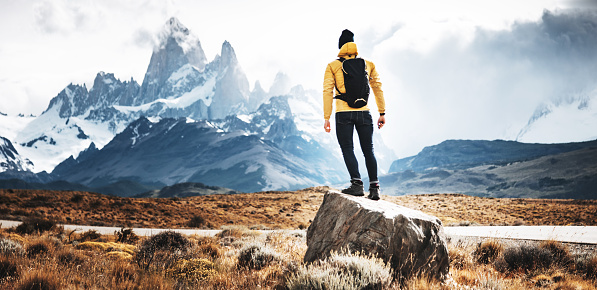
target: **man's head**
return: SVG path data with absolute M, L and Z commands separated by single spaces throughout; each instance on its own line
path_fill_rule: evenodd
M 354 35 L 350 30 L 346 29 L 344 30 L 343 30 L 341 35 L 339 39 L 339 49 L 346 43 L 350 42 L 354 42 Z

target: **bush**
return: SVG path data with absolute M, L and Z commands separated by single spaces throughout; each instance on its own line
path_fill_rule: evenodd
M 206 222 L 206 221 L 204 217 L 200 215 L 195 215 L 187 222 L 187 226 L 194 228 L 199 228 L 205 226 Z
M 18 226 L 15 229 L 16 232 L 20 234 L 31 234 L 38 233 L 40 234 L 44 232 L 48 231 L 52 229 L 56 226 L 56 222 L 52 219 L 48 219 L 36 217 L 29 217 Z
M 190 251 L 191 242 L 185 237 L 182 234 L 171 231 L 166 231 L 152 236 L 141 244 L 136 256 L 136 261 L 143 269 L 148 269 L 151 264 L 155 262 L 161 262 L 164 267 L 168 267 L 172 262 L 181 258 Z
M 193 281 L 197 281 L 204 280 L 209 277 L 216 273 L 215 266 L 211 261 L 204 259 L 191 259 L 189 260 L 183 259 L 175 262 L 167 271 L 167 275 L 176 279 L 180 280 Z
M 515 246 L 506 249 L 501 257 L 495 262 L 496 269 L 502 272 L 508 272 L 521 271 L 529 272 L 548 268 L 553 264 L 554 260 L 552 253 L 548 250 L 535 246 L 524 245 L 520 246 Z
M 78 203 L 84 200 L 84 196 L 81 194 L 75 194 L 71 197 L 70 201 L 74 203 Z
M 390 265 L 385 263 L 381 259 L 368 256 L 363 256 L 351 253 L 343 254 L 333 253 L 328 259 L 304 266 L 299 267 L 296 273 L 289 278 L 286 284 L 288 289 L 388 289 L 392 281 L 392 271 Z
M 83 264 L 87 260 L 86 256 L 84 256 L 72 250 L 63 249 L 56 255 L 59 263 L 66 266 L 71 265 L 79 265 Z
M 80 238 L 77 240 L 80 242 L 92 241 L 97 240 L 102 236 L 101 234 L 94 230 L 89 230 L 81 234 Z
M 240 238 L 254 235 L 256 233 L 248 228 L 249 227 L 243 226 L 223 226 L 221 232 L 217 234 L 217 237 L 222 238 Z
M 464 269 L 470 267 L 472 264 L 472 259 L 470 253 L 461 248 L 449 248 L 450 265 L 456 269 Z
M 48 243 L 45 241 L 39 241 L 37 242 L 32 244 L 28 246 L 26 251 L 28 259 L 29 258 L 33 258 L 38 256 L 39 255 L 48 253 L 50 251 L 50 247 Z
M 238 267 L 259 270 L 275 262 L 281 261 L 280 255 L 270 248 L 264 245 L 260 244 L 252 244 L 244 247 L 241 251 L 238 258 Z
M 0 257 L 0 284 L 7 279 L 15 279 L 19 277 L 19 271 L 18 266 L 14 260 L 15 259 L 10 259 L 7 257 Z
M 0 238 L 0 254 L 7 256 L 16 255 L 16 256 L 20 256 L 24 255 L 25 252 L 22 245 L 19 243 L 9 239 Z
M 592 255 L 594 256 L 582 256 L 577 258 L 576 263 L 576 267 L 579 274 L 584 275 L 586 279 L 593 280 L 597 281 L 597 255 Z
M 61 289 L 60 283 L 57 277 L 56 278 L 56 273 L 44 272 L 35 272 L 26 276 L 18 286 L 16 289 L 21 290 L 48 290 Z
M 473 253 L 473 255 L 477 261 L 482 264 L 487 264 L 491 263 L 500 255 L 503 250 L 503 246 L 497 241 L 493 240 L 487 240 L 479 243 L 476 249 Z
M 121 230 L 114 233 L 117 237 L 117 242 L 121 243 L 134 244 L 139 240 L 139 237 L 134 233 L 132 229 L 128 228 L 130 229 L 121 228 Z
M 539 247 L 548 251 L 552 254 L 555 263 L 561 266 L 566 267 L 571 264 L 573 260 L 571 255 L 567 248 L 560 242 L 549 240 L 550 241 L 545 241 L 541 243 Z
M 204 237 L 198 240 L 198 252 L 202 255 L 211 258 L 212 260 L 215 259 L 221 255 L 221 250 L 219 246 L 217 245 L 215 240 L 211 237 Z

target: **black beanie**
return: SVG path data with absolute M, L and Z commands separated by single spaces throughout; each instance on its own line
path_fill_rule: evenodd
M 339 39 L 339 49 L 346 43 L 350 42 L 354 42 L 354 34 L 350 31 L 348 29 L 344 29 L 346 30 L 343 30 L 341 35 Z

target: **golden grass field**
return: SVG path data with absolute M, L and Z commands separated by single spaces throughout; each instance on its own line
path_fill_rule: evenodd
M 315 215 L 329 187 L 314 187 L 297 191 L 264 192 L 229 195 L 214 195 L 183 198 L 124 198 L 84 192 L 0 189 L 0 219 L 19 220 L 32 215 L 51 217 L 62 223 L 84 225 L 164 228 L 186 228 L 193 227 L 218 229 L 224 225 L 239 225 L 275 229 L 291 229 L 307 227 Z M 565 200 L 490 198 L 475 197 L 458 194 L 432 194 L 430 195 L 382 196 L 382 199 L 436 216 L 446 225 L 471 224 L 490 225 L 597 225 L 597 200 Z
M 112 235 L 101 235 L 95 232 L 67 232 L 55 224 L 51 229 L 26 232 L 18 228 L 0 230 L 0 289 L 496 289 L 597 289 L 597 255 L 592 247 L 580 252 L 578 247 L 552 241 L 540 242 L 493 240 L 447 241 L 451 262 L 450 277 L 442 282 L 427 279 L 423 276 L 393 279 L 392 269 L 373 257 L 344 253 L 320 263 L 306 264 L 302 261 L 306 248 L 305 234 L 281 231 L 266 234 L 252 229 L 294 229 L 307 227 L 317 211 L 327 187 L 317 187 L 293 192 L 274 192 L 161 199 L 139 199 L 112 197 L 93 193 L 25 190 L 0 190 L 0 219 L 24 220 L 24 224 L 39 226 L 39 219 L 72 224 L 135 227 L 184 228 L 193 227 L 223 229 L 216 237 L 184 236 L 170 232 L 162 236 L 138 237 L 123 230 Z M 451 194 L 393 197 L 381 196 L 386 200 L 437 216 L 446 224 L 515 225 L 597 225 L 597 202 L 575 200 L 493 199 Z

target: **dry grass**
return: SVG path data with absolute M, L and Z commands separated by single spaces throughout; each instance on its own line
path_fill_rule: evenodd
M 144 198 L 139 199 L 108 196 L 94 193 L 57 191 L 0 189 L 0 219 L 23 220 L 41 217 L 54 219 L 60 223 L 87 225 L 131 227 L 176 228 L 206 228 L 219 229 L 225 225 L 241 225 L 253 229 L 306 229 L 314 217 L 329 187 L 315 187 L 291 192 L 265 192 L 229 195 L 216 195 L 182 198 L 168 198 L 164 199 Z M 389 196 L 382 196 L 383 199 L 439 217 L 445 225 L 582 225 L 597 225 L 597 200 L 564 200 L 489 198 L 474 197 L 458 194 L 432 194 L 433 195 Z M 26 229 L 32 231 L 37 229 Z
M 427 194 L 425 195 L 391 196 L 382 196 L 383 199 L 436 216 L 441 219 L 444 225 L 467 225 L 471 224 L 484 225 L 575 225 L 593 226 L 597 224 L 597 200 L 547 199 L 482 198 L 459 194 Z
M 320 187 L 293 192 L 274 192 L 167 199 L 136 199 L 112 197 L 90 193 L 52 192 L 25 190 L 0 190 L 0 218 L 28 220 L 50 218 L 58 222 L 91 225 L 166 227 L 200 226 L 223 229 L 217 237 L 182 236 L 138 237 L 123 229 L 113 235 L 101 235 L 92 231 L 81 233 L 65 233 L 61 227 L 27 229 L 20 234 L 10 230 L 0 230 L 0 289 L 29 289 L 34 286 L 50 289 L 289 289 L 305 281 L 327 283 L 323 288 L 330 289 L 344 285 L 363 285 L 349 278 L 354 276 L 369 277 L 371 281 L 385 281 L 381 284 L 367 284 L 362 287 L 395 289 L 597 289 L 597 255 L 593 252 L 571 251 L 568 245 L 552 241 L 520 245 L 493 240 L 448 243 L 451 260 L 450 278 L 443 282 L 421 277 L 403 280 L 402 284 L 387 279 L 386 266 L 367 256 L 345 256 L 319 264 L 305 265 L 302 260 L 306 251 L 305 234 L 280 231 L 264 234 L 255 230 L 307 228 L 314 216 L 328 188 Z M 527 225 L 597 225 L 597 201 L 496 199 L 443 194 L 381 198 L 440 217 L 445 224 L 480 224 L 484 225 L 519 224 L 524 216 Z M 324 279 L 323 273 L 336 273 L 340 279 Z
M 397 280 L 392 280 L 392 269 L 378 259 L 363 255 L 346 253 L 338 254 L 321 263 L 305 264 L 302 260 L 306 251 L 306 242 L 304 234 L 287 231 L 278 231 L 267 234 L 257 232 L 241 227 L 236 227 L 227 234 L 214 237 L 185 236 L 170 234 L 161 234 L 142 238 L 134 245 L 116 242 L 118 235 L 102 235 L 94 241 L 69 240 L 61 231 L 53 230 L 42 234 L 22 235 L 11 234 L 10 230 L 0 230 L 0 240 L 10 249 L 22 247 L 22 251 L 8 250 L 0 253 L 0 289 L 110 289 L 348 289 L 596 289 L 595 269 L 597 256 L 594 252 L 572 252 L 568 245 L 552 241 L 520 244 L 510 241 L 506 244 L 499 240 L 449 242 L 448 247 L 451 260 L 450 278 L 442 282 L 422 277 L 407 279 L 400 284 Z M 145 264 L 138 262 L 141 254 L 149 250 L 162 255 Z M 514 263 L 512 268 L 499 266 L 507 254 Z M 537 260 L 533 267 L 521 267 L 529 258 Z M 480 253 L 490 253 L 488 259 L 480 259 Z M 547 254 L 552 257 L 543 261 L 537 258 Z

